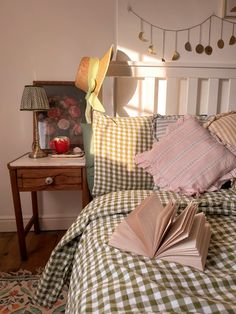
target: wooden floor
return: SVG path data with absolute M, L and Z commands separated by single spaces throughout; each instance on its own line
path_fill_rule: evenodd
M 21 261 L 19 253 L 18 242 L 17 234 L 14 232 L 8 233 L 0 233 L 0 272 L 5 272 L 16 271 L 20 269 L 23 269 L 35 272 L 36 269 L 40 267 L 44 267 L 49 258 L 51 253 L 53 249 L 62 237 L 66 231 L 48 231 L 46 232 L 41 232 L 40 234 L 36 234 L 30 231 L 26 238 L 28 257 L 28 261 Z

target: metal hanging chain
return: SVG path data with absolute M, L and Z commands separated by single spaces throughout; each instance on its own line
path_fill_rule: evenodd
M 187 31 L 193 29 L 202 25 L 206 22 L 211 18 L 214 17 L 219 19 L 222 20 L 222 23 L 225 22 L 235 25 L 236 23 L 220 17 L 214 14 L 211 15 L 204 20 L 202 22 L 189 27 L 182 28 L 176 29 L 172 29 L 166 28 L 156 25 L 155 25 L 151 23 L 147 20 L 142 17 L 134 11 L 133 10 L 131 6 L 128 6 L 128 11 L 144 22 L 150 25 L 152 25 L 152 27 L 159 29 L 163 31 L 171 31 L 169 32 L 178 31 L 176 32 Z
M 208 40 L 208 45 L 210 45 L 210 41 L 211 31 L 211 22 L 212 20 L 210 16 L 209 27 Z
M 164 54 L 165 52 L 165 30 L 163 30 L 163 36 L 162 51 L 162 62 L 165 62 Z
M 205 52 L 207 55 L 211 55 L 213 50 L 211 46 L 210 45 L 211 30 L 211 19 L 212 21 L 211 17 L 209 23 L 208 38 L 208 44 L 205 48 Z
M 175 50 L 173 56 L 172 55 L 172 60 L 175 61 L 179 59 L 180 55 L 178 51 L 177 50 L 177 38 L 178 40 L 177 35 L 177 31 L 175 31 Z
M 190 52 L 191 50 L 192 52 L 192 47 L 190 41 L 190 29 L 188 29 L 187 32 L 187 42 L 185 44 L 185 50 Z
M 154 49 L 153 40 L 153 26 L 154 25 L 150 24 L 150 44 L 148 49 L 149 53 L 155 55 L 156 53 Z
M 141 19 L 140 22 L 140 29 L 143 33 L 143 19 Z
M 223 19 L 221 19 L 221 34 L 220 38 L 222 38 L 223 32 Z
M 221 31 L 220 38 L 217 43 L 218 48 L 222 49 L 224 46 L 224 42 L 222 37 L 223 33 L 223 19 L 221 19 Z
M 185 44 L 185 51 L 193 51 L 190 42 L 189 43 L 190 37 L 190 31 L 195 28 L 199 27 L 199 43 L 196 45 L 195 50 L 200 55 L 204 50 L 206 54 L 210 55 L 213 50 L 210 45 L 210 41 L 212 21 L 213 17 L 221 20 L 221 37 L 217 43 L 218 48 L 222 49 L 224 46 L 224 41 L 222 37 L 223 35 L 223 29 L 224 23 L 228 23 L 233 25 L 232 35 L 229 41 L 229 45 L 234 45 L 236 42 L 236 38 L 234 35 L 234 27 L 236 23 L 220 17 L 214 14 L 214 13 L 208 17 L 203 20 L 202 22 L 189 27 L 182 28 L 176 29 L 165 28 L 151 23 L 147 20 L 142 17 L 134 11 L 130 5 L 128 5 L 128 12 L 131 13 L 140 19 L 140 26 L 141 30 L 138 36 L 140 40 L 144 41 L 148 41 L 145 36 L 143 29 L 143 23 L 149 24 L 151 29 L 150 36 L 150 44 L 148 48 L 149 53 L 156 54 L 153 43 L 153 28 L 155 28 L 163 31 L 162 61 L 165 61 L 164 57 L 165 33 L 168 32 L 175 32 L 176 34 L 175 47 L 175 51 L 172 60 L 176 60 L 179 59 L 180 55 L 177 50 L 177 32 L 188 31 L 188 40 Z M 202 27 L 205 22 L 209 21 L 208 45 L 204 48 L 201 42 L 202 38 Z
M 149 41 L 145 38 L 144 34 L 145 36 L 144 31 L 143 21 L 141 18 L 140 23 L 140 31 L 138 36 L 141 41 L 145 42 Z
M 151 23 L 150 27 L 151 25 L 150 32 L 150 44 L 153 45 L 153 26 Z
M 200 24 L 199 35 L 199 44 L 201 44 L 202 34 L 202 24 Z
M 199 54 L 201 54 L 204 50 L 204 48 L 202 44 L 201 45 L 202 33 L 202 24 L 200 24 L 199 27 L 199 42 L 195 48 L 195 51 Z
M 190 42 L 190 29 L 188 29 L 187 36 L 187 41 Z
M 175 51 L 177 51 L 177 30 L 175 33 Z

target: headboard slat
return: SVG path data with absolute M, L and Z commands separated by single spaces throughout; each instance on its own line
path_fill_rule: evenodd
M 230 79 L 229 82 L 230 86 L 229 87 L 229 92 L 228 107 L 228 111 L 235 110 L 236 110 L 236 79 Z
M 108 78 L 115 78 L 114 91 L 114 106 L 118 115 L 141 115 L 150 113 L 173 114 L 214 114 L 231 110 L 236 110 L 236 66 L 231 64 L 182 64 L 178 62 L 155 63 L 124 61 L 112 61 L 109 67 L 107 74 Z
M 185 111 L 189 114 L 198 114 L 197 110 L 198 98 L 198 78 L 189 78 L 188 81 L 187 98 L 187 111 Z
M 179 80 L 180 79 L 171 77 L 166 79 L 166 113 L 171 115 L 172 114 L 178 114 L 179 110 L 179 96 L 178 98 L 179 92 Z
M 209 115 L 213 115 L 217 113 L 218 109 L 218 104 L 219 86 L 219 79 L 214 78 L 210 78 L 208 84 L 208 95 L 207 114 Z

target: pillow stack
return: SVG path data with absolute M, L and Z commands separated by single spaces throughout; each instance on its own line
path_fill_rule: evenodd
M 138 165 L 152 175 L 154 179 L 154 183 L 163 189 L 181 193 L 188 195 L 200 194 L 206 191 L 211 191 L 219 189 L 223 184 L 234 176 L 236 165 L 236 158 L 223 144 L 218 142 L 210 133 L 207 129 L 203 127 L 196 117 L 188 116 L 183 116 L 167 127 L 166 134 L 161 137 L 158 141 L 154 143 L 152 149 L 136 156 L 135 161 Z
M 93 151 L 91 155 L 91 147 L 88 147 L 86 155 L 91 157 L 88 162 L 86 158 L 90 191 L 94 197 L 115 191 L 122 190 L 153 189 L 153 182 L 157 188 L 188 195 L 194 195 L 210 191 L 219 190 L 224 183 L 228 181 L 234 182 L 236 177 L 236 112 L 221 114 L 209 118 L 205 115 L 193 116 L 184 115 L 164 116 L 157 114 L 152 116 L 134 117 L 109 117 L 100 112 L 94 111 L 92 127 L 89 135 L 93 134 Z

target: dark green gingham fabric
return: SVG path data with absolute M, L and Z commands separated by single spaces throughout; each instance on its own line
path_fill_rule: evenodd
M 152 132 L 152 117 L 122 117 L 112 118 L 107 116 L 100 112 L 95 111 L 93 115 L 94 152 L 94 179 L 93 196 L 99 196 L 113 191 L 139 189 L 152 189 L 153 185 L 153 177 L 134 163 L 134 156 L 138 153 L 151 149 L 153 141 Z
M 64 284 L 70 282 L 67 308 L 66 312 L 70 314 L 85 313 L 236 313 L 236 192 L 230 189 L 214 193 L 207 193 L 200 199 L 193 199 L 199 203 L 199 211 L 203 209 L 211 226 L 212 236 L 204 273 L 187 266 L 182 266 L 176 263 L 153 259 L 124 252 L 109 246 L 108 242 L 115 228 L 131 210 L 135 207 L 153 191 L 136 190 L 113 192 L 103 196 L 95 198 L 84 210 L 65 235 L 53 252 L 44 272 L 36 293 L 35 301 L 44 306 L 51 306 L 56 300 Z M 156 191 L 165 205 L 171 197 L 178 200 L 182 208 L 193 198 L 182 197 L 178 194 Z M 210 207 L 205 205 L 209 201 Z

